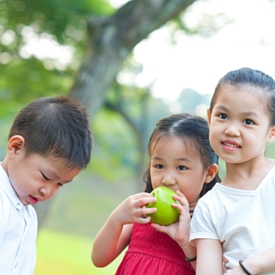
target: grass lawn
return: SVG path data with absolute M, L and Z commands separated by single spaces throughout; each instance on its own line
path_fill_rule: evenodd
M 121 260 L 122 255 L 118 258 L 106 268 L 96 268 L 91 262 L 90 258 L 92 243 L 92 239 L 82 237 L 74 235 L 64 234 L 59 232 L 42 229 L 39 232 L 37 243 L 37 262 L 35 271 L 35 275 L 47 275 L 51 274 L 66 275 L 110 275 L 115 274 L 116 269 Z

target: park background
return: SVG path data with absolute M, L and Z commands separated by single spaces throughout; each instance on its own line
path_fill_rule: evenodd
M 114 274 L 120 258 L 104 269 L 95 268 L 90 261 L 90 254 L 94 237 L 112 210 L 126 197 L 145 188 L 141 175 L 148 162 L 146 148 L 149 136 L 158 120 L 173 113 L 187 112 L 205 117 L 210 98 L 218 81 L 226 72 L 242 67 L 259 69 L 275 77 L 275 2 L 270 0 L 140 0 L 77 0 L 0 0 L 0 159 L 4 158 L 9 127 L 17 112 L 27 103 L 41 96 L 71 95 L 87 106 L 90 115 L 94 141 L 91 163 L 74 181 L 61 189 L 53 199 L 36 207 L 39 217 L 38 251 L 35 275 L 57 274 L 62 275 L 93 275 Z M 267 155 L 275 158 L 274 143 L 268 147 Z M 224 165 L 220 162 L 220 176 L 224 174 Z

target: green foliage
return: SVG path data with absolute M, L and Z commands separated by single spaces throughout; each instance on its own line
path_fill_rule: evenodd
M 39 1 L 31 0 L 1 0 L 0 5 L 0 101 L 1 106 L 0 117 L 7 116 L 12 116 L 27 103 L 39 97 L 64 94 L 68 94 L 70 88 L 74 80 L 74 74 L 80 61 L 86 40 L 86 23 L 88 16 L 109 16 L 114 10 L 107 1 L 103 0 L 94 1 L 84 0 L 77 1 L 67 0 L 43 0 Z M 38 41 L 42 38 L 58 47 L 62 45 L 70 46 L 74 54 L 74 59 L 69 63 L 61 68 L 57 61 L 50 57 L 35 56 L 34 52 L 28 52 L 28 56 L 22 55 L 22 50 L 25 45 L 32 40 Z M 49 52 L 49 49 L 44 47 L 45 52 Z M 41 47 L 39 43 L 36 47 Z
M 42 62 L 33 58 L 24 61 L 18 61 L 20 62 L 13 61 L 6 65 L 0 68 L 0 103 L 2 107 L 0 111 L 0 116 L 9 115 L 15 108 L 16 113 L 27 103 L 39 97 L 48 96 L 54 96 L 66 94 L 70 86 L 72 81 L 71 77 L 64 72 L 58 71 L 49 71 L 43 66 Z
M 273 143 L 268 144 L 266 149 L 266 153 L 265 155 L 269 158 L 275 159 L 275 142 L 271 142 Z
M 135 147 L 136 139 L 133 133 L 123 118 L 116 113 L 105 109 L 102 109 L 95 118 L 92 125 L 94 136 L 94 147 L 93 156 L 91 162 L 92 171 L 96 174 L 105 178 L 105 180 L 110 181 L 120 178 L 129 177 L 137 162 L 137 152 Z
M 42 0 L 38 1 L 32 0 L 23 0 L 19 1 L 15 0 L 7 0 L 2 3 L 2 13 L 5 13 L 7 20 L 5 23 L 6 28 L 9 29 L 17 30 L 19 25 L 31 26 L 35 26 L 39 33 L 47 32 L 55 36 L 60 43 L 64 43 L 71 35 L 69 32 L 73 30 L 78 31 L 84 27 L 88 16 L 109 15 L 113 10 L 107 1 L 101 0 L 94 1 L 84 0 L 75 1 L 73 0 Z

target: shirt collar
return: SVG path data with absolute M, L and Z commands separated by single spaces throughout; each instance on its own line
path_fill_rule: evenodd
M 25 206 L 24 205 L 20 200 L 17 195 L 11 184 L 8 176 L 6 172 L 2 166 L 0 161 L 0 185 L 12 203 L 17 209 L 21 209 Z

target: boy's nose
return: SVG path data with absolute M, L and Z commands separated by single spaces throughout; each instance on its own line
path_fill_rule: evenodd
M 47 191 L 45 187 L 40 188 L 39 190 L 43 197 L 45 197 L 47 193 Z
M 40 193 L 41 193 L 42 199 L 47 199 L 51 197 L 55 194 L 56 190 L 50 186 L 46 186 L 48 187 L 43 187 L 39 189 Z

